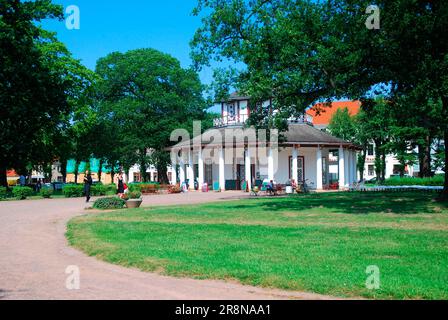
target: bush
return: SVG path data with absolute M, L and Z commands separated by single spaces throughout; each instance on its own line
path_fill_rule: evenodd
M 141 192 L 137 191 L 132 191 L 127 194 L 130 199 L 140 199 L 142 194 Z
M 19 200 L 23 200 L 30 196 L 32 196 L 34 193 L 33 189 L 29 187 L 14 187 L 12 192 L 14 197 Z
M 49 188 L 46 188 L 42 189 L 39 193 L 40 196 L 47 199 L 51 198 L 51 197 L 53 194 L 53 190 Z
M 84 192 L 84 188 L 83 185 L 65 185 L 63 188 L 63 195 L 68 198 L 78 197 L 82 197 Z
M 8 192 L 6 187 L 0 187 L 0 199 L 5 199 L 7 196 Z
M 141 185 L 136 183 L 131 183 L 133 184 L 128 184 L 128 188 L 130 192 L 137 191 L 141 192 Z
M 384 185 L 389 186 L 416 186 L 414 185 L 423 186 L 443 186 L 444 184 L 444 179 L 443 175 L 436 175 L 436 176 L 429 178 L 422 178 L 404 177 L 402 178 L 398 177 L 394 177 L 387 179 L 384 183 Z
M 93 185 L 91 188 L 91 195 L 94 196 L 105 196 L 107 191 L 107 189 L 104 185 L 100 184 L 96 184 L 98 185 Z
M 106 198 L 103 198 L 96 200 L 92 208 L 104 210 L 109 209 L 118 209 L 123 208 L 124 204 L 125 206 L 125 202 L 124 200 L 117 197 L 110 197 Z
M 180 186 L 178 185 L 175 185 L 171 186 L 168 190 L 168 192 L 174 194 L 183 192 L 182 191 L 182 190 Z

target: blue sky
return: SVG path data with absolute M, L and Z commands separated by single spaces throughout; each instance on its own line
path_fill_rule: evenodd
M 190 49 L 189 43 L 200 24 L 200 17 L 194 17 L 191 13 L 196 3 L 196 0 L 171 0 L 167 1 L 145 0 L 130 0 L 124 1 L 112 0 L 108 1 L 104 0 L 53 0 L 54 3 L 61 4 L 65 8 L 71 5 L 77 5 L 80 10 L 80 30 L 68 30 L 65 26 L 65 21 L 46 21 L 42 24 L 47 30 L 57 31 L 58 39 L 64 43 L 77 59 L 81 59 L 83 64 L 89 68 L 94 69 L 97 59 L 114 51 L 125 52 L 133 49 L 150 47 L 170 54 L 180 60 L 182 67 L 189 67 L 191 63 L 189 56 Z M 212 79 L 212 70 L 206 69 L 200 73 L 201 82 L 209 84 Z

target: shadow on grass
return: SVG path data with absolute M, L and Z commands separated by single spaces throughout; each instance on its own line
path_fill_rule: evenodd
M 323 193 L 304 195 L 297 195 L 286 198 L 274 198 L 266 199 L 259 205 L 263 210 L 272 211 L 300 211 L 318 208 L 334 213 L 357 214 L 387 213 L 400 214 L 439 213 L 448 210 L 448 204 L 434 201 L 436 194 L 414 192 L 398 193 L 356 192 L 346 192 L 344 193 Z M 244 209 L 240 207 L 252 207 L 248 204 L 246 205 L 238 205 L 234 208 Z

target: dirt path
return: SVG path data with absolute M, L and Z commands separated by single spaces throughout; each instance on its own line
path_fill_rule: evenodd
M 82 199 L 52 199 L 48 200 L 15 201 L 0 202 L 0 299 L 239 299 L 326 299 L 330 297 L 306 293 L 264 289 L 221 281 L 201 280 L 167 277 L 152 273 L 148 273 L 109 264 L 88 256 L 68 246 L 64 235 L 67 221 L 74 216 L 87 213 L 84 209 L 86 205 Z M 175 195 L 162 195 L 146 197 L 144 203 L 148 205 L 156 205 L 198 203 L 241 198 L 241 193 L 225 192 L 227 193 L 195 193 Z M 66 288 L 66 280 L 69 275 L 65 273 L 68 266 L 77 266 L 80 271 L 80 290 L 70 290 Z

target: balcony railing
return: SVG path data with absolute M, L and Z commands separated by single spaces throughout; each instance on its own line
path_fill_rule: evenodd
M 219 118 L 213 120 L 214 126 L 215 127 L 222 127 L 232 125 L 244 125 L 248 119 L 248 115 L 243 115 L 241 116 L 226 116 Z M 305 113 L 302 115 L 288 119 L 289 124 L 290 123 L 302 123 L 313 124 L 313 118 L 312 116 Z
M 220 118 L 214 119 L 214 126 L 217 127 L 221 127 L 231 125 L 244 125 L 247 120 L 248 120 L 248 116 L 247 115 L 243 115 L 241 116 L 225 116 Z

